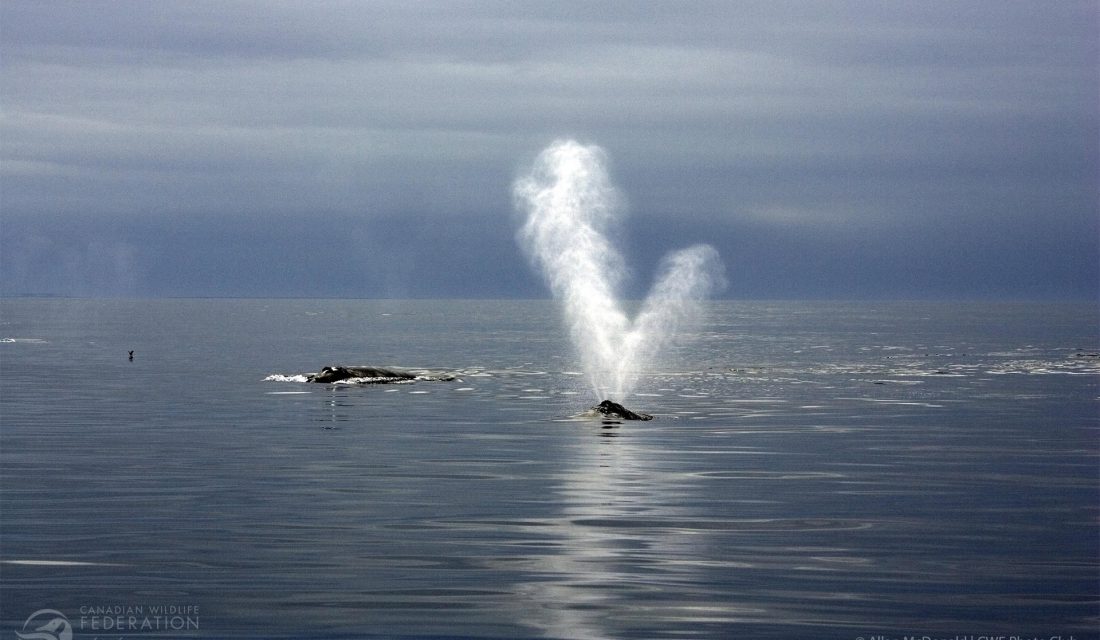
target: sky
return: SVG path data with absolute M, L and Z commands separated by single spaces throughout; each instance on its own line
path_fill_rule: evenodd
M 629 214 L 613 236 L 633 275 L 622 296 L 643 296 L 663 253 L 702 241 L 717 248 L 727 269 L 725 298 L 1096 299 L 1100 296 L 1098 9 L 1094 0 L 863 0 L 672 2 L 396 2 L 162 1 L 67 2 L 3 0 L 0 9 L 0 293 L 84 296 L 219 296 L 449 298 L 540 298 L 550 293 L 515 242 L 520 223 L 511 186 L 548 144 L 563 137 L 601 146 Z

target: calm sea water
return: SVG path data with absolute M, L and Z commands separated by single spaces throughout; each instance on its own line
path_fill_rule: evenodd
M 1094 305 L 713 302 L 701 328 L 648 374 L 627 406 L 657 415 L 652 422 L 611 425 L 575 416 L 593 404 L 552 302 L 249 300 L 5 300 L 0 311 L 0 639 L 63 616 L 77 638 L 415 638 L 832 638 L 996 636 L 1096 638 L 1100 617 L 1100 436 L 1100 334 Z M 459 381 L 363 386 L 264 381 L 271 374 L 295 374 L 338 363 L 387 365 L 461 372 Z

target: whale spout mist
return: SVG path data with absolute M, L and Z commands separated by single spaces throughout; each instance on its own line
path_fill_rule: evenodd
M 597 399 L 615 398 L 622 400 L 631 393 L 641 371 L 652 363 L 682 325 L 697 318 L 699 302 L 724 283 L 723 268 L 717 251 L 707 245 L 697 245 L 670 253 L 662 260 L 656 280 L 633 321 L 628 318 L 618 302 L 617 291 L 626 273 L 622 258 L 605 234 L 613 230 L 623 211 L 621 198 L 607 175 L 604 152 L 597 146 L 558 140 L 540 153 L 529 173 L 514 183 L 516 206 L 528 215 L 517 237 L 534 265 L 542 272 L 555 298 L 561 302 L 571 338 Z

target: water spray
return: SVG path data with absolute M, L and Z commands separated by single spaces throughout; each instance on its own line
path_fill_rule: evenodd
M 608 177 L 603 149 L 565 139 L 555 142 L 540 153 L 529 173 L 513 184 L 517 206 L 528 214 L 517 238 L 534 265 L 542 272 L 555 298 L 561 302 L 569 333 L 597 399 L 625 399 L 631 392 L 642 369 L 654 361 L 684 323 L 698 316 L 698 303 L 723 283 L 723 269 L 717 251 L 707 245 L 698 245 L 674 252 L 663 258 L 656 281 L 633 321 L 623 311 L 616 295 L 625 273 L 624 260 L 605 235 L 620 219 L 624 210 L 622 199 Z

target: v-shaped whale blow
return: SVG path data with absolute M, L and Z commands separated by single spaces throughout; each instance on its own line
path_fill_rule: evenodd
M 620 235 L 619 223 L 624 212 L 624 198 L 614 186 L 606 167 L 606 155 L 600 147 L 560 139 L 541 152 L 528 173 L 512 185 L 517 206 L 527 216 L 516 237 L 535 267 L 542 273 L 555 299 L 561 302 L 570 336 L 596 398 L 628 398 L 639 377 L 661 357 L 662 352 L 684 328 L 693 325 L 701 315 L 700 302 L 724 285 L 724 268 L 715 248 L 700 244 L 669 253 L 661 260 L 652 287 L 632 319 L 626 312 L 619 296 L 627 272 L 626 263 L 613 240 Z

